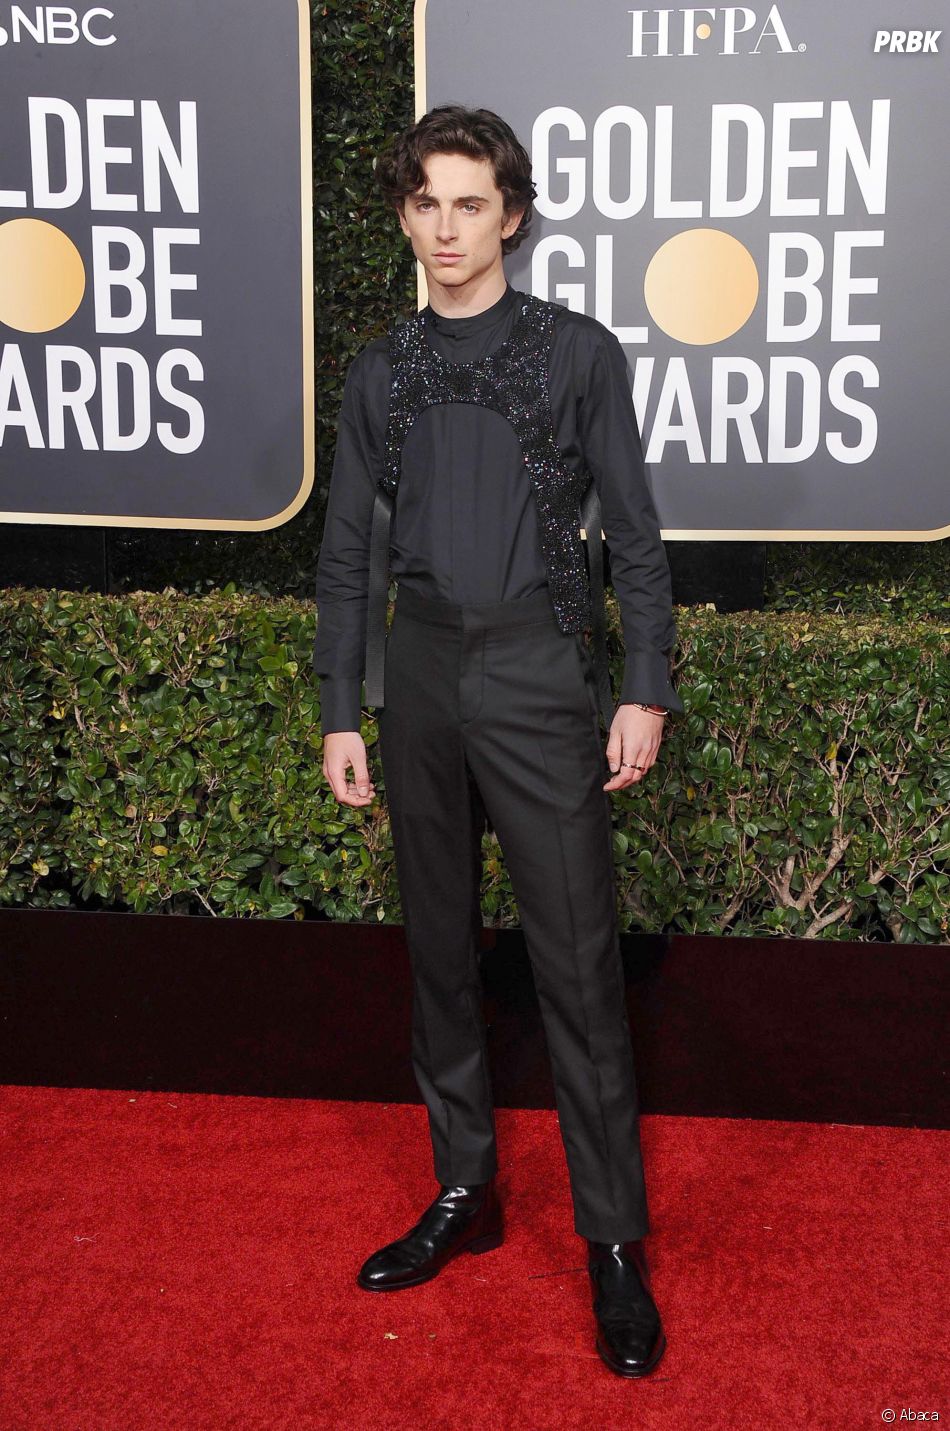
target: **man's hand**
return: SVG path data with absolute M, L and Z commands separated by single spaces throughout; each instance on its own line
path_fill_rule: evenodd
M 375 797 L 375 787 L 369 779 L 365 744 L 359 731 L 332 732 L 324 737 L 323 774 L 328 781 L 335 797 L 342 804 L 359 807 L 369 805 Z M 348 780 L 346 774 L 348 768 L 352 768 L 352 778 Z
M 655 761 L 663 735 L 664 717 L 630 704 L 620 704 L 612 721 L 606 753 L 610 770 L 617 773 L 602 787 L 605 791 L 614 791 L 638 782 Z

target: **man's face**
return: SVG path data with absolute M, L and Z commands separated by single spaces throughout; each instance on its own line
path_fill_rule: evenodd
M 501 241 L 517 230 L 523 210 L 504 216 L 502 192 L 496 186 L 490 161 L 457 154 L 431 153 L 423 163 L 428 182 L 422 190 L 406 198 L 404 214 L 400 214 L 401 227 L 411 242 L 414 254 L 426 270 L 427 281 L 455 289 L 494 272 L 503 273 Z

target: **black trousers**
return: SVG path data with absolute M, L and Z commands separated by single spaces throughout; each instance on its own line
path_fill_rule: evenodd
M 428 1114 L 436 1179 L 447 1186 L 483 1182 L 498 1170 L 479 963 L 482 836 L 488 822 L 497 835 L 511 879 L 543 1019 L 572 1194 L 575 1232 L 609 1243 L 642 1237 L 649 1229 L 639 1131 L 638 1101 L 618 939 L 609 793 L 601 788 L 610 775 L 600 729 L 592 663 L 582 636 L 560 632 L 547 590 L 513 602 L 465 605 L 425 598 L 401 586 L 386 646 L 385 705 L 378 712 L 381 758 L 413 980 L 412 1058 L 414 1071 Z

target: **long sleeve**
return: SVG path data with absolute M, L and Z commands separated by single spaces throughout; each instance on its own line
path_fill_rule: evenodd
M 577 421 L 585 461 L 601 500 L 603 529 L 609 547 L 611 577 L 620 607 L 625 649 L 625 667 L 618 704 L 634 701 L 660 705 L 679 712 L 685 709 L 670 680 L 670 655 L 677 639 L 673 617 L 669 565 L 660 536 L 655 508 L 646 482 L 641 440 L 624 351 L 617 337 L 605 328 L 581 379 Z
M 379 434 L 372 420 L 371 404 L 365 385 L 365 360 L 358 354 L 348 369 L 338 420 L 336 445 L 323 535 L 316 573 L 317 626 L 312 662 L 314 672 L 320 679 L 322 734 L 361 730 L 361 689 L 364 671 L 371 524 L 376 482 L 383 465 Z

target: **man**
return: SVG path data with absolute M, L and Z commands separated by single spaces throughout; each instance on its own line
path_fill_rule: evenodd
M 654 1368 L 666 1346 L 642 1245 L 649 1229 L 639 1134 L 638 1106 L 617 929 L 609 794 L 637 784 L 655 762 L 666 710 L 683 710 L 669 677 L 674 638 L 668 567 L 647 485 L 626 362 L 616 336 L 594 319 L 513 289 L 502 262 L 527 236 L 535 193 L 528 156 L 507 124 L 492 112 L 444 104 L 425 115 L 379 157 L 375 176 L 426 274 L 429 302 L 420 314 L 364 347 L 347 371 L 317 580 L 318 626 L 312 665 L 320 679 L 325 776 L 340 803 L 363 808 L 376 797 L 360 732 L 360 679 L 367 674 L 367 703 L 378 705 L 380 747 L 413 980 L 413 1066 L 428 1115 L 439 1194 L 409 1231 L 367 1258 L 356 1279 L 368 1291 L 399 1290 L 428 1280 L 463 1250 L 481 1254 L 503 1240 L 494 1125 L 478 964 L 482 833 L 493 827 L 506 859 L 532 964 L 550 1054 L 578 1234 L 585 1238 L 600 1356 L 620 1376 L 642 1376 Z M 582 633 L 596 629 L 579 531 L 579 493 L 596 496 L 597 530 L 587 530 L 592 576 L 602 513 L 627 653 L 623 683 L 604 752 L 599 725 L 597 669 Z M 381 681 L 378 615 L 384 587 L 380 553 L 389 559 L 398 588 Z

